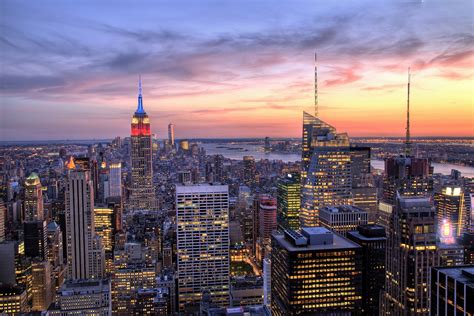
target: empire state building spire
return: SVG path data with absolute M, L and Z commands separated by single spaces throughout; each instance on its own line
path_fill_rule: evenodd
M 146 112 L 144 110 L 143 106 L 142 93 L 142 89 L 141 76 L 139 76 L 139 84 L 138 105 L 137 109 L 135 113 L 138 114 L 145 114 Z
M 407 156 L 411 156 L 412 152 L 412 145 L 410 131 L 410 68 L 408 68 L 408 74 L 407 95 L 407 106 L 406 129 L 405 150 L 405 155 Z

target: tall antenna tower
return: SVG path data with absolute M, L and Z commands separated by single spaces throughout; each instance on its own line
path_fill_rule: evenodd
M 408 68 L 408 73 L 407 94 L 407 111 L 406 130 L 405 151 L 405 156 L 410 156 L 412 153 L 412 145 L 410 137 L 410 76 L 411 78 L 410 72 L 410 68 Z
M 317 72 L 317 54 L 315 51 L 315 56 L 314 75 L 314 111 L 315 117 L 318 117 L 319 113 L 318 104 L 318 90 L 317 77 L 318 79 Z

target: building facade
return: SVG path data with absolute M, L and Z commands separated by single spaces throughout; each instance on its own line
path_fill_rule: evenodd
M 361 247 L 355 243 L 322 227 L 304 227 L 300 233 L 288 229 L 283 233 L 275 232 L 272 236 L 272 264 L 271 303 L 272 315 L 279 316 L 328 314 L 329 315 L 347 315 L 360 313 L 362 309 L 362 266 Z
M 358 225 L 364 225 L 368 223 L 368 216 L 367 212 L 361 209 L 354 206 L 346 205 L 340 206 L 327 206 L 320 209 L 319 213 L 319 217 L 321 226 L 326 228 L 344 236 L 346 236 L 346 232 L 357 230 Z
M 154 210 L 156 206 L 155 190 L 153 184 L 153 167 L 152 140 L 150 122 L 149 118 L 143 107 L 142 93 L 141 88 L 141 80 L 139 86 L 138 107 L 132 118 L 131 129 L 131 179 L 129 204 L 129 208 L 133 210 Z
M 348 135 L 344 133 L 337 133 L 336 129 L 318 118 L 305 112 L 303 114 L 303 135 L 301 185 L 302 194 L 300 220 L 302 226 L 319 226 L 319 211 L 323 206 L 340 205 L 350 205 L 353 203 L 351 190 L 352 186 L 350 145 Z
M 198 184 L 200 185 L 176 185 L 177 260 L 178 276 L 178 295 L 179 311 L 184 311 L 186 306 L 198 304 L 204 291 L 209 291 L 213 302 L 219 306 L 229 306 L 229 300 L 229 204 L 229 194 L 227 185 Z

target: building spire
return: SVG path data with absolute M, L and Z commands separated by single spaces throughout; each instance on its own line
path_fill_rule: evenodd
M 410 72 L 410 68 L 408 68 L 408 73 L 407 94 L 407 111 L 406 126 L 406 130 L 405 151 L 405 155 L 407 156 L 411 156 L 412 152 L 412 145 L 410 137 L 410 79 L 411 75 Z
M 315 55 L 314 74 L 314 113 L 315 117 L 318 117 L 319 113 L 318 104 L 318 94 L 317 75 L 317 54 L 315 51 Z
M 140 114 L 144 114 L 145 112 L 143 107 L 142 94 L 142 88 L 141 75 L 139 75 L 139 80 L 138 97 L 138 105 L 137 109 L 135 113 Z

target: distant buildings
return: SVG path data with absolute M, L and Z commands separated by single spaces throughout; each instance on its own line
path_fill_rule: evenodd
M 287 230 L 283 233 L 272 233 L 272 283 L 271 287 L 272 315 L 279 316 L 327 314 L 341 314 L 360 313 L 362 309 L 362 248 L 357 244 L 322 227 L 303 227 L 301 233 Z
M 148 116 L 144 110 L 143 106 L 141 86 L 141 80 L 139 86 L 138 107 L 133 116 L 131 126 L 131 184 L 130 188 L 131 194 L 129 200 L 129 208 L 133 210 L 154 210 L 156 207 L 155 192 L 153 184 L 152 147 L 152 143 L 150 121 Z
M 224 307 L 229 305 L 229 194 L 227 185 L 198 184 L 200 185 L 176 185 L 177 264 L 178 274 L 178 295 L 179 311 L 196 308 L 200 301 L 204 291 L 209 291 L 213 304 Z
M 173 149 L 175 145 L 175 137 L 174 128 L 174 124 L 170 123 L 169 122 L 168 129 L 168 140 L 169 144 Z
M 244 184 L 250 187 L 251 187 L 257 183 L 257 173 L 255 159 L 253 156 L 244 156 L 243 159 L 243 176 Z
M 449 267 L 435 267 L 431 269 L 430 286 L 431 305 L 430 315 L 434 316 L 443 315 L 474 315 L 474 265 L 469 266 Z
M 300 214 L 301 226 L 315 226 L 319 225 L 319 211 L 323 206 L 342 205 L 350 205 L 353 203 L 351 190 L 352 189 L 351 180 L 351 158 L 349 140 L 348 135 L 344 133 L 337 133 L 336 129 L 320 119 L 305 112 L 304 111 L 303 116 L 302 172 L 301 173 L 301 184 L 302 196 L 301 205 L 302 209 Z

